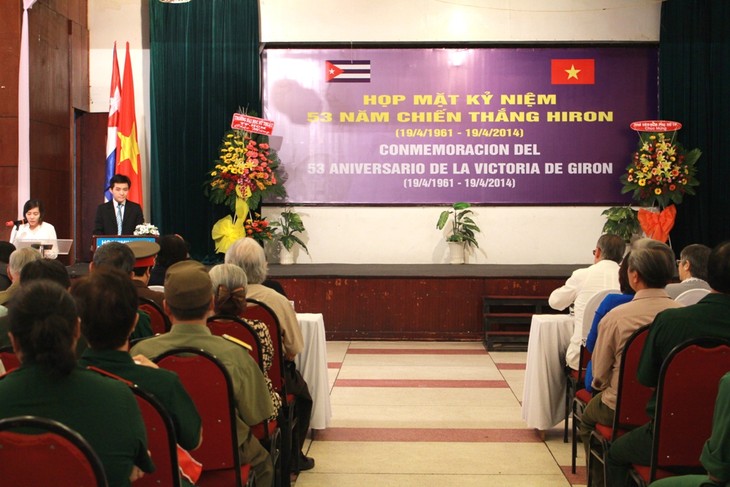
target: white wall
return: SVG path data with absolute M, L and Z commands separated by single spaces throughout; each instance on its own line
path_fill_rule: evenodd
M 263 43 L 330 42 L 595 42 L 658 41 L 661 2 L 656 0 L 310 0 L 261 0 L 261 35 Z M 436 219 L 444 207 L 297 207 L 308 230 L 304 238 L 312 256 L 299 252 L 298 263 L 437 263 L 447 261 L 447 249 L 442 233 L 435 229 Z M 482 229 L 480 248 L 467 259 L 471 263 L 508 264 L 579 264 L 592 262 L 591 252 L 603 226 L 602 207 L 502 207 L 476 206 L 476 220 Z M 138 126 L 148 129 L 140 139 L 145 178 L 149 175 L 147 142 L 149 130 L 146 114 L 149 106 L 149 52 L 143 45 L 147 0 L 89 0 L 92 111 L 107 111 L 111 69 L 111 48 L 115 39 L 120 42 L 120 63 L 123 70 L 123 41 L 130 40 L 135 79 Z M 275 218 L 281 208 L 266 208 L 263 215 Z

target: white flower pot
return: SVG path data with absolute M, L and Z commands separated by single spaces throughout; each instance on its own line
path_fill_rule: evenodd
M 293 256 L 293 251 L 288 250 L 281 244 L 279 255 L 279 263 L 282 265 L 291 265 L 295 263 L 294 254 Z
M 448 242 L 450 257 L 449 264 L 465 264 L 465 259 L 464 254 L 465 248 L 464 244 L 459 242 Z

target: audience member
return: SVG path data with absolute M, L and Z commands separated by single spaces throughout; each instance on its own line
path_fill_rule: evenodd
M 593 352 L 598 335 L 598 328 L 600 322 L 606 314 L 614 308 L 632 300 L 635 294 L 634 290 L 630 285 L 628 275 L 629 252 L 624 256 L 619 268 L 619 286 L 621 293 L 613 293 L 606 296 L 597 308 L 591 327 L 586 340 L 585 347 L 589 352 Z M 593 378 L 592 367 L 592 363 L 590 360 L 586 367 L 585 380 L 585 387 L 589 392 L 593 392 L 591 384 Z
M 23 266 L 19 278 L 19 284 L 21 288 L 31 282 L 43 279 L 52 281 L 60 285 L 65 289 L 70 288 L 70 280 L 67 269 L 63 264 L 56 260 L 44 259 L 39 259 L 30 262 Z M 3 316 L 0 313 L 0 347 L 11 346 L 8 334 L 10 327 L 9 319 L 7 315 Z M 78 342 L 78 346 L 77 353 L 85 349 L 86 343 L 82 336 Z M 13 299 L 7 305 L 12 306 Z
M 161 236 L 157 241 L 160 248 L 155 260 L 155 264 L 152 269 L 148 285 L 163 286 L 167 268 L 176 263 L 190 258 L 189 253 L 189 245 L 180 235 L 174 234 Z
M 121 270 L 131 281 L 136 260 L 132 249 L 127 245 L 117 242 L 112 241 L 104 244 L 96 249 L 92 261 L 89 266 L 89 272 L 92 273 L 96 270 L 105 267 L 109 267 Z M 139 317 L 136 327 L 130 337 L 131 340 L 153 336 L 150 316 L 145 312 L 141 310 L 137 310 Z
M 232 264 L 218 264 L 209 271 L 212 282 L 215 301 L 214 309 L 216 314 L 237 316 L 249 324 L 256 333 L 260 341 L 263 360 L 263 372 L 274 407 L 274 412 L 270 419 L 275 419 L 278 415 L 282 402 L 278 394 L 274 389 L 272 382 L 268 375 L 273 362 L 274 348 L 268 326 L 257 320 L 249 320 L 244 318 L 244 312 L 246 308 L 246 297 L 247 277 L 242 269 Z
M 608 234 L 600 236 L 593 252 L 595 263 L 587 268 L 577 269 L 566 282 L 563 286 L 553 291 L 549 297 L 549 305 L 556 310 L 563 310 L 572 304 L 574 308 L 574 330 L 565 357 L 566 364 L 572 369 L 577 370 L 579 363 L 580 347 L 583 340 L 583 314 L 588 300 L 598 291 L 619 288 L 618 276 L 619 264 L 625 252 L 625 243 L 619 236 Z
M 30 262 L 41 259 L 40 253 L 34 249 L 26 247 L 13 251 L 10 255 L 9 261 L 7 269 L 9 278 L 13 283 L 5 290 L 0 292 L 0 305 L 5 305 L 13 296 L 19 287 L 19 279 L 22 268 Z
M 201 419 L 195 406 L 176 374 L 160 368 L 141 354 L 132 358 L 128 352 L 128 341 L 138 319 L 137 310 L 137 292 L 128 277 L 119 270 L 112 268 L 102 268 L 74 283 L 71 293 L 75 300 L 81 322 L 82 333 L 87 339 L 90 347 L 81 355 L 80 364 L 84 367 L 95 367 L 127 380 L 155 396 L 169 413 L 173 423 L 178 444 L 186 450 L 193 450 L 201 444 Z M 193 485 L 182 475 L 183 485 Z
M 707 282 L 707 263 L 711 249 L 705 245 L 699 244 L 692 244 L 683 248 L 680 254 L 680 258 L 677 262 L 680 283 L 667 284 L 666 290 L 672 299 L 676 299 L 682 292 L 692 289 L 710 289 L 710 285 Z
M 607 426 L 612 426 L 616 404 L 620 364 L 624 345 L 633 332 L 645 325 L 651 323 L 659 311 L 682 306 L 669 297 L 664 288 L 674 274 L 674 253 L 667 245 L 656 240 L 645 238 L 636 242 L 628 260 L 628 278 L 630 286 L 636 293 L 630 302 L 617 307 L 606 314 L 599 325 L 597 341 L 592 355 L 593 371 L 592 389 L 599 392 L 593 397 L 584 410 L 579 428 L 579 433 L 586 450 L 586 459 L 590 458 L 589 438 L 597 422 Z M 593 479 L 602 477 L 602 469 L 596 469 Z
M 0 241 L 0 291 L 6 290 L 12 283 L 8 275 L 7 270 L 10 254 L 17 248 L 9 242 L 5 241 Z
M 730 372 L 721 378 L 713 416 L 712 434 L 705 444 L 700 457 L 701 462 L 707 471 L 707 475 L 696 475 L 674 476 L 651 483 L 649 487 L 708 487 L 727 486 L 730 481 Z
M 20 287 L 10 310 L 10 336 L 14 350 L 21 363 L 20 368 L 4 376 L 0 381 L 0 418 L 28 415 L 35 415 L 59 421 L 81 434 L 90 444 L 101 460 L 110 487 L 129 486 L 145 472 L 151 472 L 155 469 L 148 454 L 145 428 L 136 400 L 127 385 L 77 367 L 74 349 L 80 334 L 78 318 L 74 301 L 65 289 L 52 282 L 42 280 Z
M 135 262 L 132 277 L 133 283 L 137 291 L 139 297 L 152 300 L 162 308 L 163 304 L 164 294 L 161 292 L 153 290 L 148 287 L 150 276 L 150 271 L 154 263 L 155 257 L 161 248 L 157 243 L 153 242 L 135 240 L 125 244 L 132 250 L 135 258 Z
M 292 394 L 296 397 L 295 407 L 297 422 L 297 433 L 299 437 L 299 444 L 292 447 L 297 449 L 291 453 L 299 456 L 299 462 L 293 462 L 291 467 L 296 468 L 297 463 L 300 470 L 307 470 L 314 467 L 314 459 L 303 455 L 302 450 L 308 431 L 311 418 L 312 399 L 306 383 L 294 364 L 294 358 L 303 348 L 303 339 L 300 326 L 297 321 L 296 314 L 288 299 L 262 283 L 266 278 L 268 268 L 263 248 L 253 238 L 242 238 L 233 243 L 226 253 L 225 258 L 225 263 L 233 264 L 243 269 L 248 279 L 247 297 L 261 302 L 272 309 L 279 321 L 281 328 L 283 350 L 285 354 L 285 360 L 284 369 L 287 393 Z
M 170 349 L 183 346 L 191 346 L 205 350 L 216 356 L 224 365 L 232 377 L 237 414 L 236 422 L 241 462 L 252 464 L 259 487 L 271 486 L 273 481 L 273 464 L 269 454 L 252 434 L 250 427 L 272 416 L 273 407 L 263 375 L 257 364 L 245 349 L 221 337 L 212 335 L 206 324 L 207 318 L 212 315 L 214 303 L 211 280 L 204 266 L 195 261 L 190 260 L 177 263 L 168 268 L 165 283 L 164 311 L 172 320 L 172 327 L 170 332 L 138 342 L 131 350 L 132 355 L 141 354 L 153 358 Z
M 640 359 L 638 371 L 638 380 L 647 387 L 657 387 L 661 365 L 674 347 L 689 339 L 700 337 L 713 337 L 730 339 L 730 240 L 718 245 L 711 251 L 708 261 L 708 281 L 712 291 L 695 305 L 663 311 L 657 315 L 650 329 Z M 651 458 L 653 421 L 656 403 L 655 393 L 647 403 L 647 412 L 652 421 L 618 438 L 610 447 L 607 458 L 608 486 L 623 486 L 627 483 L 628 471 L 631 464 L 650 465 Z M 711 407 L 699 401 L 696 407 Z

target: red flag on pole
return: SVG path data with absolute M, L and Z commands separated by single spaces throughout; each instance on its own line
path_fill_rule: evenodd
M 128 195 L 128 199 L 142 206 L 143 202 L 141 168 L 141 157 L 139 151 L 135 111 L 134 88 L 129 45 L 127 41 L 125 63 L 122 84 L 122 94 L 119 112 L 117 140 L 117 164 L 116 173 L 128 176 L 132 183 Z

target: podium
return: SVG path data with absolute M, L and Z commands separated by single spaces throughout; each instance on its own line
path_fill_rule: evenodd
M 92 235 L 92 254 L 100 246 L 110 242 L 117 242 L 125 244 L 134 241 L 142 241 L 157 242 L 158 237 L 151 235 Z
M 16 249 L 26 248 L 29 247 L 38 250 L 43 258 L 55 259 L 59 255 L 68 255 L 71 247 L 73 243 L 73 239 L 16 239 L 14 243 Z

